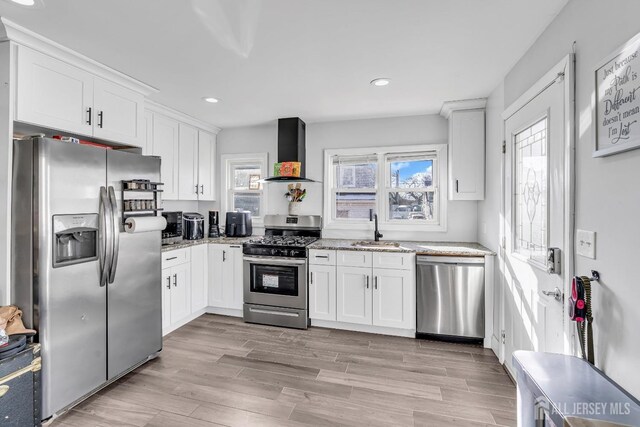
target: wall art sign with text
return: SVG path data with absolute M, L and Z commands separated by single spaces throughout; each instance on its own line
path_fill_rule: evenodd
M 595 72 L 596 87 L 594 113 L 595 135 L 595 142 L 594 157 L 606 156 L 636 148 L 640 148 L 640 33 L 602 61 Z

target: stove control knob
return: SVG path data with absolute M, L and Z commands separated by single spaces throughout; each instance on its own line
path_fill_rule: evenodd
M 276 249 L 271 249 L 271 255 L 276 255 L 277 251 Z

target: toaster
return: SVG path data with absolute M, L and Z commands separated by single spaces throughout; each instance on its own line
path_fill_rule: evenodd
M 225 233 L 227 237 L 244 237 L 252 235 L 252 224 L 251 213 L 248 211 L 238 211 L 234 212 L 227 212 L 226 216 Z

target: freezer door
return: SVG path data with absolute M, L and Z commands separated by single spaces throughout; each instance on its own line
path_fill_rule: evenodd
M 132 234 L 124 232 L 122 220 L 122 180 L 147 179 L 157 183 L 160 179 L 160 158 L 115 151 L 108 151 L 107 156 L 107 184 L 114 207 L 113 224 L 117 237 L 113 239 L 115 247 L 107 286 L 108 314 L 108 378 L 112 379 L 120 375 L 162 349 L 162 290 L 159 284 L 161 280 L 161 231 Z M 126 198 L 143 198 L 150 197 L 148 193 L 131 193 Z
M 100 262 L 93 257 L 88 257 L 88 261 L 54 266 L 56 230 L 53 225 L 62 219 L 76 223 L 77 228 L 98 225 L 100 188 L 105 185 L 106 157 L 104 150 L 46 139 L 16 142 L 17 156 L 21 155 L 21 144 L 32 144 L 34 183 L 33 190 L 19 188 L 21 183 L 15 183 L 14 197 L 22 197 L 29 193 L 33 199 L 33 218 L 37 218 L 33 230 L 34 254 L 33 274 L 34 280 L 33 322 L 39 333 L 38 338 L 42 345 L 43 418 L 47 418 L 103 384 L 106 379 L 107 345 L 106 328 L 106 288 L 100 286 Z M 100 232 L 96 244 L 105 236 Z

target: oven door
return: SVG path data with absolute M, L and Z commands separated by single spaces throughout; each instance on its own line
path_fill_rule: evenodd
M 260 257 L 244 256 L 244 303 L 257 304 L 279 307 L 302 309 L 307 309 L 307 259 L 297 259 L 270 257 Z

